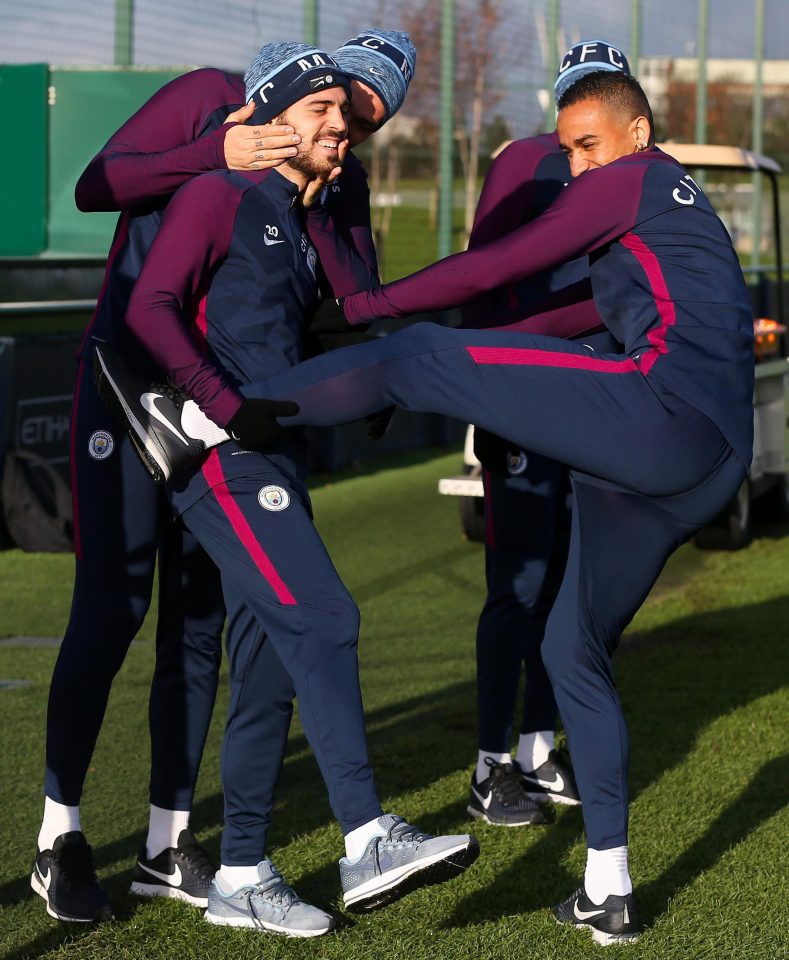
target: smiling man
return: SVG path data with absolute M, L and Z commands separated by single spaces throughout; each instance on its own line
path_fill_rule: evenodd
M 333 567 L 313 525 L 307 489 L 305 436 L 298 430 L 278 435 L 265 427 L 262 412 L 289 413 L 293 405 L 244 402 L 240 386 L 287 369 L 301 360 L 304 316 L 317 302 L 316 254 L 305 231 L 302 197 L 314 181 L 325 182 L 336 174 L 346 143 L 349 81 L 328 54 L 297 42 L 265 45 L 246 73 L 247 95 L 256 105 L 253 122 L 263 124 L 278 116 L 301 136 L 297 154 L 275 169 L 258 172 L 216 171 L 191 180 L 173 196 L 137 281 L 126 318 L 128 326 L 175 383 L 198 399 L 205 413 L 230 432 L 235 441 L 215 451 L 202 467 L 175 479 L 167 489 L 172 507 L 221 570 L 231 629 L 227 635 L 232 697 L 222 759 L 225 814 L 221 867 L 210 889 L 206 919 L 213 923 L 266 929 L 301 937 L 323 934 L 334 925 L 331 916 L 300 901 L 263 854 L 267 822 L 259 810 L 248 808 L 249 782 L 276 780 L 282 745 L 269 742 L 260 720 L 260 690 L 267 686 L 267 645 L 271 644 L 294 683 L 304 727 L 328 788 L 331 806 L 345 833 L 346 856 L 340 864 L 345 904 L 358 910 L 375 908 L 422 884 L 448 879 L 476 859 L 478 844 L 468 835 L 433 838 L 394 815 L 382 814 L 367 753 L 357 662 L 358 610 Z M 142 401 L 149 415 L 159 419 L 168 392 L 153 390 Z

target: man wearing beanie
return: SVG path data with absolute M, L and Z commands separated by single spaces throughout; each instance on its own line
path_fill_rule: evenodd
M 379 285 L 378 266 L 371 225 L 370 200 L 367 172 L 352 151 L 393 117 L 403 104 L 416 67 L 416 51 L 407 33 L 367 28 L 338 48 L 332 57 L 351 80 L 351 109 L 348 119 L 349 150 L 341 173 L 321 202 L 311 206 L 308 213 L 308 228 L 311 239 L 319 246 L 320 262 L 324 272 L 332 276 L 331 293 L 336 297 Z
M 246 627 L 228 634 L 232 706 L 222 753 L 227 825 L 222 839 L 222 866 L 212 885 L 206 919 L 215 923 L 267 928 L 300 936 L 319 935 L 332 927 L 331 917 L 299 901 L 268 860 L 261 861 L 267 817 L 244 803 L 261 781 L 274 783 L 282 754 L 278 744 L 265 750 L 259 721 L 260 689 L 267 687 L 265 649 L 271 645 L 293 680 L 306 733 L 327 784 L 331 804 L 346 836 L 346 855 L 340 862 L 345 905 L 361 910 L 381 906 L 420 884 L 449 878 L 475 859 L 479 846 L 470 836 L 431 838 L 396 816 L 381 813 L 367 756 L 356 654 L 359 612 L 337 576 L 312 524 L 307 492 L 304 438 L 299 432 L 273 433 L 258 428 L 270 406 L 242 400 L 240 386 L 299 362 L 303 317 L 316 301 L 316 254 L 305 231 L 300 199 L 312 181 L 328 178 L 336 170 L 346 132 L 348 80 L 328 55 L 303 44 L 270 44 L 263 48 L 246 73 L 247 98 L 254 100 L 256 124 L 277 118 L 301 135 L 298 155 L 274 170 L 242 173 L 219 171 L 191 180 L 172 197 L 131 297 L 126 323 L 168 375 L 235 439 L 198 468 L 172 480 L 166 489 L 173 509 L 222 570 L 230 619 Z M 138 398 L 140 417 L 165 410 L 167 398 L 162 391 L 152 399 Z M 191 340 L 197 330 L 204 347 Z
M 556 702 L 541 654 L 541 642 L 564 575 L 570 532 L 569 479 L 566 466 L 477 429 L 474 444 L 482 463 L 486 505 L 486 573 L 488 595 L 480 617 L 477 635 L 477 663 L 479 744 L 477 768 L 472 778 L 469 813 L 505 825 L 534 822 L 525 806 L 536 799 L 565 804 L 581 803 L 571 767 L 554 748 L 554 726 L 557 716 Z M 495 159 L 484 181 L 468 249 L 492 242 L 540 216 L 571 180 L 569 164 L 555 133 L 514 141 Z M 496 326 L 523 315 L 558 308 L 571 310 L 577 334 L 598 329 L 605 332 L 582 333 L 584 342 L 599 353 L 618 353 L 621 348 L 603 327 L 593 301 L 586 256 L 499 291 L 464 309 L 464 326 Z M 556 103 L 581 78 L 593 72 L 631 73 L 626 56 L 612 44 L 599 40 L 576 43 L 563 57 L 555 84 Z M 589 848 L 584 881 L 587 894 L 595 904 L 602 904 L 609 895 L 626 896 L 632 892 L 626 846 L 603 850 Z M 521 663 L 525 668 L 520 734 L 514 758 L 509 751 Z
M 98 881 L 80 819 L 80 797 L 106 709 L 112 682 L 151 603 L 155 570 L 159 576 L 159 617 L 156 640 L 156 668 L 150 694 L 151 771 L 149 828 L 133 879 L 133 892 L 178 898 L 204 908 L 214 870 L 189 828 L 190 810 L 217 686 L 225 612 L 218 570 L 195 540 L 172 520 L 161 490 L 151 484 L 123 431 L 119 431 L 99 398 L 91 367 L 93 335 L 111 342 L 120 341 L 132 360 L 141 348 L 124 335 L 123 320 L 132 287 L 173 190 L 199 173 L 217 169 L 259 169 L 296 154 L 293 129 L 242 125 L 250 116 L 242 80 L 216 69 L 200 69 L 169 82 L 122 126 L 86 168 L 75 189 L 77 206 L 84 211 L 121 210 L 94 316 L 80 350 L 70 428 L 76 572 L 71 610 L 51 682 L 47 714 L 45 800 L 31 885 L 45 899 L 50 915 L 66 921 L 89 922 L 112 917 L 112 906 Z
M 151 693 L 151 808 L 149 828 L 131 883 L 137 895 L 174 897 L 204 907 L 214 870 L 189 828 L 190 810 L 217 684 L 224 610 L 217 570 L 188 531 L 167 521 L 159 504 L 162 490 L 151 485 L 135 456 L 127 456 L 128 438 L 115 430 L 100 400 L 87 362 L 93 341 L 86 336 L 85 360 L 80 361 L 72 420 L 73 491 L 79 548 L 73 610 L 53 679 L 48 713 L 46 806 L 38 843 L 39 854 L 54 867 L 54 880 L 45 887 L 34 874 L 31 881 L 53 916 L 86 922 L 112 915 L 109 902 L 97 879 L 79 821 L 79 797 L 114 675 L 147 610 L 162 525 L 169 532 L 158 557 L 160 618 L 157 630 L 156 668 Z M 87 167 L 76 187 L 77 206 L 84 211 L 121 210 L 122 216 L 91 332 L 110 341 L 130 295 L 128 277 L 136 277 L 171 192 L 202 171 L 265 169 L 295 155 L 300 138 L 289 125 L 248 124 L 256 104 L 245 104 L 245 84 L 232 75 L 205 67 L 171 81 L 125 123 Z M 379 283 L 370 223 L 369 194 L 364 168 L 349 153 L 342 181 L 342 203 L 334 182 L 331 217 L 324 206 L 310 209 L 310 231 L 329 267 L 332 287 L 343 292 Z M 260 702 L 271 706 L 267 726 L 271 742 L 285 744 L 292 710 L 293 684 L 268 643 L 261 654 L 270 658 Z M 348 119 L 351 145 L 359 143 L 399 109 L 398 93 L 390 95 L 386 109 L 378 93 L 353 79 L 354 100 Z M 114 438 L 115 454 L 97 466 L 89 454 L 89 439 L 99 430 Z M 257 806 L 268 823 L 275 784 L 260 783 Z M 356 257 L 334 255 L 338 237 L 346 237 L 368 265 L 358 272 Z M 405 34 L 365 30 L 401 44 L 413 68 L 413 47 Z M 400 68 L 371 50 L 368 58 L 380 74 Z M 118 609 L 129 609 L 129 624 L 119 619 Z M 107 656 L 107 636 L 111 634 L 114 660 Z M 113 631 L 103 629 L 104 618 L 112 617 Z M 176 717 L 173 703 L 183 704 Z
M 534 801 L 578 805 L 580 801 L 571 766 L 553 746 L 558 707 L 540 652 L 547 619 L 564 575 L 570 530 L 568 468 L 477 428 L 474 447 L 483 467 L 486 513 L 486 577 L 488 592 L 477 630 L 478 758 L 471 784 L 469 813 L 490 823 L 511 826 L 546 823 L 543 808 Z M 569 165 L 555 132 L 512 142 L 496 157 L 485 178 L 468 246 L 471 250 L 497 239 L 539 216 L 556 198 L 571 179 Z M 599 352 L 615 352 L 618 348 L 607 331 L 588 335 L 602 324 L 592 299 L 587 257 L 582 258 L 491 294 L 463 310 L 463 326 L 498 326 L 512 319 L 551 309 L 572 309 L 577 332 Z M 563 57 L 555 84 L 555 101 L 581 77 L 600 70 L 631 74 L 625 54 L 606 41 L 585 41 L 575 44 Z M 511 753 L 511 737 L 521 671 L 525 667 L 519 739 L 514 757 Z

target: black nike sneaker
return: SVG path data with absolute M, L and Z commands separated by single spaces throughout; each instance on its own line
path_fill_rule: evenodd
M 176 847 L 167 848 L 155 857 L 147 860 L 145 846 L 141 850 L 134 870 L 130 892 L 142 896 L 156 896 L 179 899 L 198 907 L 207 907 L 209 891 L 216 869 L 190 830 L 184 829 L 179 835 Z
M 557 804 L 570 805 L 580 805 L 581 801 L 572 768 L 556 750 L 552 750 L 544 763 L 534 770 L 525 770 L 516 762 L 514 766 L 524 788 L 529 796 L 538 800 L 549 800 Z
M 185 395 L 170 385 L 153 384 L 130 373 L 120 356 L 108 343 L 97 343 L 94 349 L 94 370 L 99 393 L 107 406 L 128 432 L 136 452 L 147 472 L 156 483 L 165 483 L 176 473 L 200 461 L 203 457 L 207 448 L 201 433 L 189 420 L 198 418 L 200 427 L 210 423 L 200 412 L 194 403 L 188 403 Z
M 595 904 L 588 898 L 583 884 L 573 895 L 553 908 L 554 915 L 558 923 L 570 924 L 583 929 L 590 929 L 595 942 L 603 946 L 634 943 L 639 937 L 637 911 L 632 893 L 625 896 L 609 895 L 602 904 Z
M 114 919 L 110 901 L 98 881 L 92 861 L 91 849 L 81 831 L 71 831 L 56 837 L 52 848 L 39 852 L 34 861 L 30 887 L 46 901 L 48 914 L 57 919 L 70 922 L 89 923 Z
M 481 819 L 489 824 L 513 827 L 528 825 L 546 824 L 548 820 L 544 806 L 536 802 L 527 795 L 511 763 L 503 764 L 497 763 L 488 758 L 486 762 L 490 769 L 490 774 L 485 780 L 478 782 L 474 773 L 471 784 L 470 801 L 466 811 L 474 818 Z

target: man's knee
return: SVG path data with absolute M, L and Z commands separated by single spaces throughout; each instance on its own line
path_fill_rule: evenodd
M 306 634 L 314 638 L 315 642 L 310 644 L 313 650 L 312 656 L 327 659 L 351 651 L 356 652 L 360 627 L 360 610 L 349 594 L 328 606 L 315 607 L 304 611 L 306 615 L 304 625 Z
M 445 346 L 448 332 L 447 328 L 431 322 L 421 322 L 410 325 L 390 338 L 394 343 L 395 337 L 402 345 L 403 341 L 419 352 L 430 352 L 435 349 Z

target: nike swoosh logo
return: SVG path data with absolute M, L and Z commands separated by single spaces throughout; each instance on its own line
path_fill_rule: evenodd
M 182 882 L 182 875 L 179 866 L 176 865 L 172 874 L 167 874 L 156 871 L 142 863 L 137 864 L 147 873 L 171 886 L 180 886 Z
M 473 792 L 480 802 L 482 804 L 483 808 L 487 810 L 492 802 L 493 796 L 492 792 L 485 799 L 473 786 L 472 789 Z
M 587 920 L 605 913 L 604 909 L 589 911 L 580 910 L 578 904 L 577 898 L 574 904 L 574 914 L 577 919 L 582 921 Z
M 373 67 L 368 67 L 368 72 L 373 75 L 383 77 L 387 75 L 382 71 L 380 71 Z
M 271 239 L 268 235 L 264 235 L 264 243 L 268 246 L 282 243 L 286 242 L 283 240 L 277 240 Z
M 52 881 L 52 870 L 48 871 L 46 875 L 43 874 L 40 868 L 38 870 L 38 874 L 42 884 L 48 892 Z
M 140 401 L 145 410 L 155 419 L 170 430 L 184 445 L 189 446 L 189 442 L 178 430 L 159 410 L 156 405 L 156 399 L 163 399 L 162 395 L 151 392 L 141 394 Z
M 559 793 L 563 791 L 565 786 L 563 777 L 558 773 L 553 781 L 548 781 L 528 775 L 522 775 L 522 778 L 534 783 L 537 783 L 545 788 Z

